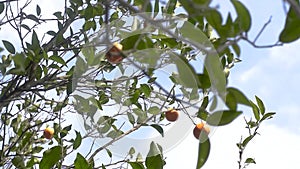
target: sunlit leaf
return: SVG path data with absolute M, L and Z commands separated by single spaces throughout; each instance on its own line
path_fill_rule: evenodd
M 259 97 L 255 96 L 257 104 L 260 110 L 260 112 L 263 116 L 265 112 L 265 107 L 263 102 Z
M 251 26 L 251 16 L 247 8 L 238 0 L 231 0 L 231 2 L 232 2 L 234 6 L 238 16 L 237 17 L 237 21 L 239 25 L 239 26 L 242 30 L 247 32 L 247 30 L 248 32 Z

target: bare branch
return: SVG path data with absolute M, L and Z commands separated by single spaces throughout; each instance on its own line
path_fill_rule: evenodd
M 254 39 L 253 43 L 255 43 L 261 35 L 265 29 L 271 22 L 272 16 L 271 16 L 268 21 L 264 24 L 262 28 Z

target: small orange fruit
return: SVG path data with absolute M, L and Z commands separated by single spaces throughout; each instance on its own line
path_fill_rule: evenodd
M 209 134 L 210 130 L 203 122 L 199 123 L 195 126 L 195 127 L 193 131 L 194 137 L 197 139 L 199 139 L 199 137 L 202 131 L 205 130 L 203 131 L 207 134 Z
M 52 139 L 52 138 L 54 134 L 54 129 L 49 127 L 47 127 L 44 131 L 44 137 L 48 139 Z
M 178 111 L 172 108 L 170 108 L 165 112 L 165 116 L 168 121 L 173 122 L 177 120 L 179 115 Z
M 113 64 L 117 64 L 121 62 L 123 60 L 123 56 L 122 56 L 121 52 L 123 48 L 124 47 L 120 44 L 116 42 L 114 43 L 113 44 L 112 48 L 109 49 L 105 56 L 106 56 L 107 60 L 111 63 Z

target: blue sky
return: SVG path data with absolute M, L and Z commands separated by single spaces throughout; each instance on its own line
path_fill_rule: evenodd
M 250 157 L 254 157 L 257 163 L 248 167 L 250 169 L 270 168 L 275 169 L 287 168 L 292 169 L 300 168 L 298 160 L 300 149 L 300 129 L 299 125 L 300 113 L 299 85 L 300 81 L 300 58 L 299 50 L 300 42 L 299 40 L 291 44 L 287 44 L 281 47 L 277 47 L 268 49 L 256 49 L 247 43 L 244 42 L 240 43 L 242 51 L 241 56 L 242 62 L 238 64 L 232 69 L 229 84 L 242 90 L 250 99 L 254 99 L 254 95 L 259 96 L 264 102 L 268 111 L 273 111 L 277 112 L 274 118 L 261 126 L 260 130 L 261 134 L 251 143 L 245 153 Z M 240 139 L 241 135 L 247 134 L 244 128 L 245 124 L 242 116 L 231 124 L 223 127 L 219 127 L 211 137 L 212 149 L 209 159 L 203 169 L 228 168 L 237 168 L 238 152 L 236 144 Z M 259 2 L 247 0 L 241 0 L 251 12 L 252 20 L 252 27 L 249 33 L 249 37 L 255 36 L 263 25 L 272 17 L 272 21 L 266 29 L 258 41 L 260 45 L 272 44 L 276 42 L 285 22 L 284 17 L 284 13 L 282 1 L 278 0 L 264 0 Z M 183 142 L 166 154 L 167 160 L 166 169 L 183 168 L 195 168 L 196 163 L 198 144 L 191 133 Z M 229 0 L 216 0 L 213 4 L 219 5 L 224 17 L 227 16 L 227 11 L 234 11 Z M 46 6 L 50 16 L 56 10 L 62 8 L 63 4 L 41 2 L 42 13 Z M 1 39 L 10 39 L 16 35 L 5 33 L 3 27 L 0 31 Z M 242 107 L 245 112 L 252 112 L 249 108 Z M 56 24 L 53 24 L 53 28 L 56 28 Z M 47 30 L 52 29 L 47 26 Z

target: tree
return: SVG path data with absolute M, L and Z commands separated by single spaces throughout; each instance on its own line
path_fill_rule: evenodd
M 239 153 L 238 169 L 255 162 L 253 158 L 244 159 L 243 153 L 247 145 L 258 132 L 258 128 L 263 121 L 271 118 L 276 113 L 266 112 L 264 102 L 257 95 L 255 103 L 250 100 L 237 88 L 227 86 L 226 82 L 231 68 L 241 61 L 239 42 L 246 41 L 255 47 L 270 48 L 297 40 L 300 36 L 299 28 L 300 18 L 299 1 L 288 0 L 289 7 L 284 28 L 279 36 L 279 41 L 271 45 L 261 46 L 255 43 L 268 24 L 267 22 L 255 38 L 248 37 L 247 33 L 251 28 L 251 15 L 245 5 L 237 0 L 230 0 L 238 17 L 233 18 L 230 12 L 226 17 L 221 15 L 217 8 L 210 5 L 210 0 L 182 0 L 158 1 L 123 0 L 109 1 L 73 0 L 65 1 L 64 10 L 55 12 L 52 18 L 43 18 L 43 9 L 37 4 L 35 11 L 25 12 L 31 5 L 31 1 L 22 2 L 17 0 L 0 1 L 0 30 L 9 29 L 18 35 L 18 40 L 12 39 L 2 39 L 2 54 L 0 66 L 1 76 L 0 110 L 1 110 L 0 165 L 4 168 L 107 168 L 111 166 L 160 169 L 165 165 L 164 149 L 169 147 L 159 144 L 140 133 L 139 137 L 145 137 L 142 144 L 147 144 L 146 153 L 137 148 L 139 143 L 127 139 L 132 133 L 145 129 L 158 132 L 159 136 L 172 145 L 174 140 L 169 139 L 171 131 L 165 131 L 171 125 L 180 137 L 184 136 L 186 130 L 201 121 L 213 126 L 227 125 L 243 113 L 237 108 L 240 104 L 248 106 L 252 109 L 254 118 L 246 121 L 250 134 L 238 143 Z M 209 135 L 202 131 L 199 140 L 199 155 L 196 168 L 201 168 L 208 158 L 210 148 Z M 172 122 L 165 121 L 165 113 L 169 107 L 173 107 L 184 120 Z M 43 131 L 47 126 L 55 129 L 53 139 L 49 141 L 44 138 Z M 40 33 L 39 25 L 57 24 L 57 30 L 44 30 Z M 97 160 L 102 156 L 105 151 L 110 159 L 117 154 L 122 156 L 117 160 Z M 123 147 L 114 149 L 112 145 L 121 143 L 125 140 Z M 81 124 L 84 130 L 77 129 Z M 98 148 L 93 145 L 100 142 Z M 87 151 L 80 151 L 82 147 Z M 200 64 L 201 58 L 204 64 Z

